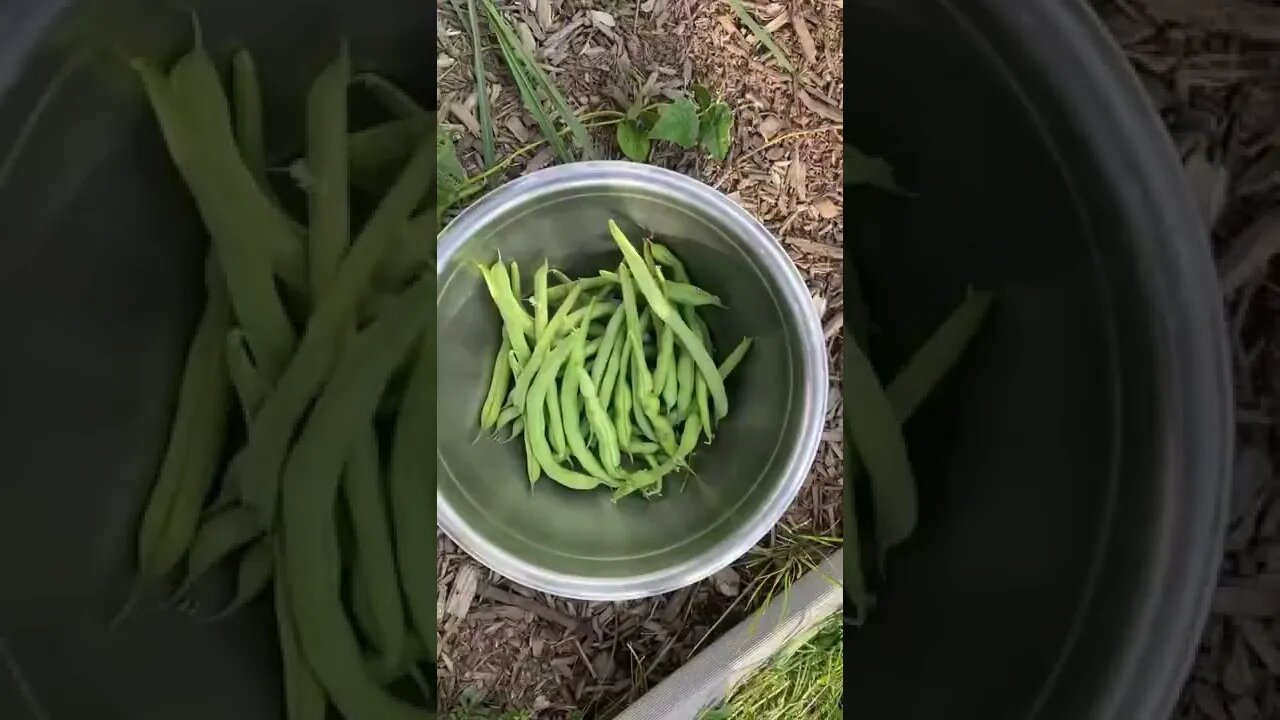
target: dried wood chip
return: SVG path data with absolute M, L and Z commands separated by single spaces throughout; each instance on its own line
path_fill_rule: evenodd
M 785 242 L 799 251 L 808 254 L 831 258 L 837 260 L 843 260 L 843 252 L 842 248 L 837 247 L 802 239 L 787 237 Z
M 1203 683 L 1196 683 L 1192 689 L 1192 695 L 1195 706 L 1212 720 L 1232 720 L 1223 703 L 1216 688 Z
M 461 619 L 466 617 L 476 596 L 479 579 L 479 572 L 476 566 L 472 564 L 465 564 L 459 571 L 452 588 L 446 608 L 446 612 L 453 617 Z
M 562 626 L 574 632 L 578 632 L 580 628 L 580 622 L 566 616 L 558 611 L 533 599 L 507 592 L 492 586 L 486 585 L 479 589 L 479 594 L 484 598 L 523 609 L 545 620 Z
M 1280 209 L 1274 209 L 1260 217 L 1242 233 L 1232 241 L 1225 255 L 1219 264 L 1219 274 L 1224 292 L 1229 295 L 1239 289 L 1251 280 L 1265 273 L 1273 257 L 1280 253 Z
M 464 125 L 472 136 L 478 137 L 481 132 L 478 121 L 469 109 L 463 103 L 454 102 L 449 104 L 450 113 Z
M 1272 677 L 1280 678 L 1280 650 L 1277 649 L 1274 637 L 1259 620 L 1248 618 L 1242 618 L 1237 621 L 1237 625 L 1245 641 L 1262 662 Z
M 805 57 L 809 63 L 816 63 L 818 59 L 816 46 L 808 28 L 803 12 L 795 12 L 791 18 L 791 23 L 796 35 L 798 42 Z
M 552 0 L 535 0 L 536 4 L 535 12 L 535 16 L 539 24 L 544 32 L 550 32 L 552 23 Z
M 1222 686 L 1229 693 L 1233 695 L 1244 695 L 1251 692 L 1255 684 L 1254 672 L 1244 645 L 1243 641 L 1238 640 L 1232 644 L 1231 653 L 1222 674 Z
M 797 96 L 803 105 L 816 114 L 822 117 L 835 122 L 843 122 L 843 115 L 840 110 L 814 98 L 810 93 L 805 90 L 797 90 Z
M 1217 588 L 1213 600 L 1212 609 L 1215 613 L 1232 617 L 1273 618 L 1280 614 L 1280 590 L 1271 590 L 1255 587 L 1226 586 Z
M 601 28 L 614 28 L 616 25 L 616 21 L 613 15 L 605 11 L 591 10 L 588 13 L 592 23 Z

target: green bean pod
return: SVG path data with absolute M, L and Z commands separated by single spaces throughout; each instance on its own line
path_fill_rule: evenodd
M 274 600 L 277 630 L 281 655 L 287 720 L 326 720 L 328 704 L 323 690 L 304 659 L 298 642 L 294 618 L 285 583 L 278 581 L 274 585 Z M 284 576 L 281 553 L 278 547 L 275 551 L 277 572 Z
M 383 493 L 378 440 L 374 427 L 370 425 L 357 432 L 354 446 L 348 455 L 342 478 L 342 489 L 350 515 L 356 555 L 355 566 L 359 568 L 361 585 L 369 600 L 370 618 L 373 624 L 370 640 L 378 650 L 384 667 L 391 667 L 398 663 L 403 652 L 406 630 L 387 508 Z
M 629 362 L 630 355 L 625 334 L 619 329 L 607 361 L 601 383 L 599 385 L 599 392 L 606 409 L 610 409 L 615 398 L 614 389 L 620 373 Z M 597 363 L 601 356 L 597 354 Z
M 358 335 L 321 393 L 289 458 L 282 483 L 281 498 L 285 575 L 299 643 L 305 658 L 339 712 L 348 717 L 374 717 L 387 720 L 424 720 L 432 714 L 401 702 L 373 682 L 364 672 L 360 646 L 346 615 L 326 538 L 332 538 L 334 509 L 344 463 L 359 427 L 371 422 L 388 379 L 416 343 L 427 347 L 430 382 L 423 388 L 417 364 L 397 422 L 391 477 L 392 507 L 415 513 L 431 503 L 425 487 L 432 481 L 419 477 L 431 466 L 427 454 L 434 451 L 418 432 L 409 443 L 400 430 L 428 409 L 434 424 L 434 354 L 429 350 L 434 341 L 434 313 L 421 313 L 435 293 L 435 276 L 425 276 L 411 287 L 384 316 Z M 434 576 L 434 565 L 427 557 L 434 544 L 434 534 L 424 546 L 416 546 L 411 561 L 401 562 L 400 570 L 413 614 L 409 567 Z M 409 495 L 403 494 L 406 473 L 423 491 Z M 403 542 L 413 531 L 396 522 L 397 540 Z M 434 642 L 434 577 L 430 593 L 432 631 L 430 641 Z M 406 468 L 406 458 L 416 463 Z
M 904 541 L 915 529 L 918 512 L 915 480 L 898 417 L 870 362 L 857 344 L 844 347 L 844 387 L 847 395 L 859 400 L 846 407 L 845 422 L 849 427 L 858 455 L 870 472 L 874 510 L 874 524 L 879 556 L 882 562 L 890 549 Z
M 751 338 L 744 338 L 718 367 L 718 372 L 721 378 L 726 379 L 741 362 L 750 348 L 753 342 Z
M 300 420 L 326 380 L 361 299 L 367 292 L 379 263 L 396 237 L 396 228 L 403 224 L 432 177 L 434 166 L 434 145 L 423 142 L 392 189 L 379 205 L 347 253 L 328 293 L 318 303 L 296 354 L 260 412 L 250 431 L 233 479 L 243 501 L 258 513 L 264 529 L 273 524 L 284 457 Z
M 212 61 L 198 43 L 189 54 L 180 59 L 167 78 L 145 60 L 134 60 L 134 66 L 143 81 L 173 159 L 195 199 L 225 273 L 232 304 L 250 342 L 256 360 L 267 378 L 274 378 L 292 354 L 297 338 L 274 281 L 278 269 L 290 286 L 306 289 L 305 272 L 300 266 L 302 258 L 291 258 L 279 269 L 273 261 L 272 247 L 298 248 L 287 219 L 266 198 L 241 158 L 233 133 L 227 99 Z
M 309 278 L 312 296 L 319 297 L 326 292 L 350 244 L 349 161 L 347 154 L 348 121 L 346 96 L 351 76 L 351 65 L 347 46 L 343 42 L 337 58 L 324 69 L 313 83 L 306 97 L 307 135 L 307 159 L 312 181 L 307 188 L 309 223 L 308 242 Z
M 568 321 L 580 291 L 575 288 L 569 295 L 548 323 L 546 331 L 536 342 L 532 352 L 527 355 L 527 361 L 522 361 L 511 397 L 512 404 L 518 406 L 525 405 L 528 390 L 540 372 L 541 366 Z
M 571 349 L 571 343 L 562 343 L 550 353 L 531 386 L 526 402 L 526 432 L 532 454 L 548 477 L 566 487 L 578 490 L 589 490 L 601 485 L 601 480 L 562 466 L 555 458 L 548 443 L 545 427 L 546 396 L 552 386 L 552 382 L 566 361 Z
M 593 383 L 599 388 L 604 389 L 603 382 L 625 321 L 625 309 L 619 304 L 614 310 L 600 340 L 600 350 L 592 364 L 591 375 Z
M 951 371 L 983 323 L 991 307 L 993 296 L 988 292 L 971 292 L 899 372 L 885 391 L 899 419 L 903 422 L 915 412 L 935 386 Z
M 688 417 L 693 403 L 696 381 L 695 382 L 696 370 L 690 355 L 682 347 L 678 353 L 676 365 L 676 374 L 678 390 L 675 412 L 676 418 L 682 420 Z
M 496 429 L 511 379 L 510 364 L 510 343 L 508 338 L 504 335 L 496 357 L 490 385 L 482 409 L 479 425 L 482 430 Z
M 212 568 L 235 552 L 261 537 L 261 526 L 255 513 L 247 508 L 236 506 L 215 513 L 201 524 L 192 541 L 187 556 L 186 577 L 177 594 L 184 594 Z
M 582 367 L 576 365 L 571 369 L 577 377 L 578 388 L 585 402 L 587 418 L 594 433 L 600 450 L 601 459 L 610 477 L 620 476 L 621 456 L 613 424 L 599 397 L 590 377 Z
M 718 369 L 707 349 L 679 315 L 673 311 L 659 287 L 654 277 L 650 275 L 645 262 L 612 219 L 609 223 L 611 235 L 622 252 L 627 266 L 634 277 L 636 287 L 645 298 L 654 315 L 671 328 L 676 338 L 690 352 L 701 375 L 705 378 L 708 390 L 715 407 L 715 419 L 721 419 L 728 413 L 728 400 Z
M 545 260 L 534 272 L 534 294 L 533 298 L 535 325 L 535 340 L 540 340 L 546 331 L 548 322 L 549 313 L 548 290 L 547 286 L 549 266 Z
M 137 548 L 139 572 L 143 580 L 157 580 L 175 568 L 187 551 L 198 526 L 201 507 L 205 497 L 215 480 L 225 441 L 230 390 L 224 343 L 231 324 L 231 309 L 222 286 L 216 261 L 212 257 L 207 265 L 209 296 L 186 355 L 171 432 L 159 472 L 140 523 Z
M 698 287 L 684 282 L 674 281 L 668 281 L 666 285 L 667 298 L 675 305 L 690 307 L 702 307 L 709 306 L 723 308 L 724 306 L 720 298 Z
M 522 434 L 526 461 L 526 471 L 531 489 L 541 477 L 541 467 L 532 450 L 529 434 L 527 432 Z
M 581 416 L 582 412 L 579 402 L 579 379 L 576 373 L 566 372 L 560 387 L 560 406 L 565 418 L 572 420 L 565 425 L 566 437 L 573 457 L 587 474 L 603 480 L 610 477 L 612 473 L 606 469 L 591 451 L 576 419 Z
M 226 349 L 228 373 L 240 404 L 245 425 L 249 425 L 268 395 L 268 387 L 250 358 L 248 348 L 242 331 L 234 328 L 227 333 Z
M 523 366 L 531 355 L 527 337 L 533 334 L 533 322 L 520 306 L 511 286 L 509 276 L 504 265 L 501 271 L 479 265 L 478 269 L 481 273 L 490 294 L 503 320 L 504 331 L 511 344 L 512 351 Z M 500 261 L 495 267 L 501 266 Z
M 232 77 L 235 138 L 245 163 L 264 193 L 271 194 L 271 187 L 266 174 L 266 149 L 261 91 L 256 66 L 250 53 L 242 49 L 232 55 Z
M 545 405 L 548 422 L 548 439 L 553 450 L 555 458 L 559 461 L 568 458 L 569 450 L 565 430 L 565 423 L 562 416 L 557 387 L 557 379 L 553 376 L 549 382 L 548 390 L 545 396 Z
M 259 540 L 250 546 L 243 554 L 239 561 L 237 572 L 236 589 L 232 599 L 225 607 L 212 616 L 205 619 L 205 622 L 214 622 L 230 616 L 256 598 L 270 586 L 275 568 L 275 553 L 271 541 Z

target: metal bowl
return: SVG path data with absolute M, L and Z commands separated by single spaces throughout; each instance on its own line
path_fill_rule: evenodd
M 438 249 L 438 524 L 452 540 L 490 568 L 527 587 L 567 597 L 596 600 L 624 600 L 663 593 L 704 579 L 743 554 L 773 527 L 799 491 L 814 458 L 824 423 L 828 383 L 826 351 L 821 326 L 805 284 L 775 238 L 730 198 L 689 177 L 653 167 L 625 162 L 583 162 L 541 170 L 500 188 L 459 215 L 441 234 Z M 696 477 L 668 483 L 663 497 L 649 501 L 634 496 L 613 504 L 608 492 L 569 491 L 546 478 L 530 489 L 520 442 L 505 444 L 478 435 L 477 421 L 499 342 L 499 317 L 472 263 L 501 258 L 518 261 L 526 276 L 545 259 L 574 276 L 617 265 L 621 257 L 606 228 L 612 218 L 635 240 L 653 233 L 684 259 L 694 282 L 720 296 L 729 309 L 704 313 L 720 360 L 744 335 L 756 339 L 750 354 L 727 383 L 731 406 L 711 445 L 700 445 L 691 462 Z

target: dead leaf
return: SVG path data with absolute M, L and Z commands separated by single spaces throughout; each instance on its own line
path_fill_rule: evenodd
M 808 28 L 802 12 L 796 12 L 791 19 L 791 23 L 803 53 L 809 63 L 816 63 L 818 59 L 816 46 Z
M 1280 614 L 1280 590 L 1271 590 L 1254 587 L 1240 586 L 1218 587 L 1213 597 L 1212 608 L 1213 613 L 1233 617 L 1273 618 Z
M 594 24 L 612 29 L 616 26 L 616 21 L 613 15 L 605 11 L 593 10 L 589 10 L 589 16 Z
M 779 132 L 783 124 L 781 120 L 774 116 L 768 116 L 757 125 L 758 131 L 766 141 L 770 139 Z
M 811 206 L 816 212 L 821 219 L 827 220 L 832 219 L 840 215 L 841 210 L 832 200 L 824 196 L 815 199 Z

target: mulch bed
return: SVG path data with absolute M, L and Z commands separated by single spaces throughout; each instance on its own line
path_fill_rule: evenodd
M 794 81 L 739 23 L 727 3 L 684 0 L 591 3 L 578 0 L 525 0 L 504 5 L 518 29 L 578 111 L 626 110 L 640 87 L 651 98 L 671 97 L 697 82 L 723 95 L 736 114 L 734 146 L 723 162 L 661 143 L 649 162 L 696 177 L 727 193 L 767 225 L 800 268 L 824 321 L 833 379 L 825 436 L 810 477 L 782 524 L 803 533 L 841 537 L 843 475 L 840 340 L 842 325 L 842 2 L 819 0 L 748 4 L 801 72 Z M 688 660 L 696 650 L 742 619 L 755 566 L 736 565 L 714 578 L 660 597 L 625 603 L 576 602 L 532 592 L 488 571 L 441 537 L 438 558 L 441 639 L 438 672 L 442 712 L 458 706 L 467 694 L 483 693 L 492 706 L 528 712 L 539 718 L 610 718 Z M 467 171 L 479 172 L 480 135 L 467 26 L 449 3 L 441 2 L 437 54 L 440 119 L 453 133 Z M 487 54 L 487 77 L 500 157 L 536 141 L 538 128 L 522 107 L 514 85 L 492 51 Z M 514 178 L 554 162 L 551 151 L 544 148 L 522 154 L 505 175 Z M 611 127 L 596 130 L 597 148 L 620 160 Z
M 1211 231 L 1211 242 L 1223 281 L 1225 313 L 1230 327 L 1237 410 L 1237 458 L 1226 552 L 1212 611 L 1175 717 L 1220 720 L 1280 719 L 1280 507 L 1280 481 L 1275 470 L 1280 457 L 1280 263 L 1280 129 L 1280 5 L 1262 0 L 1101 0 L 1095 3 L 1147 86 L 1183 156 L 1185 169 Z

